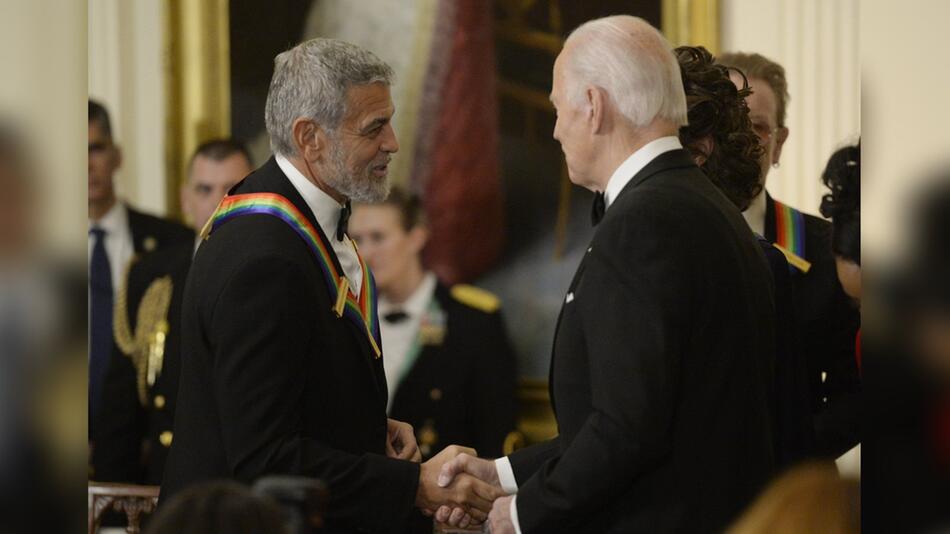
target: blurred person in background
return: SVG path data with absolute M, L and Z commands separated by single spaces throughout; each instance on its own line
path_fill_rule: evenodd
M 114 321 L 115 347 L 104 387 L 98 437 L 93 454 L 93 478 L 98 481 L 140 483 L 160 486 L 166 456 L 173 438 L 172 429 L 180 365 L 180 333 L 181 305 L 185 282 L 194 252 L 199 243 L 197 239 L 175 243 L 133 261 L 118 295 Z M 214 139 L 201 144 L 192 155 L 186 182 L 181 186 L 180 195 L 183 212 L 197 230 L 202 229 L 227 191 L 253 170 L 249 153 L 243 144 L 231 139 Z
M 834 534 L 857 534 L 862 531 L 861 518 L 861 492 L 858 480 L 840 477 L 832 463 L 808 463 L 795 468 L 780 477 L 767 488 L 735 523 L 726 532 L 730 534 L 790 534 L 813 533 Z
M 0 516 L 4 531 L 38 531 L 61 532 L 74 516 L 69 516 L 55 484 L 61 481 L 53 475 L 83 475 L 82 471 L 71 473 L 72 464 L 85 465 L 85 455 L 73 445 L 86 434 L 85 419 L 72 412 L 77 396 L 85 395 L 85 325 L 83 319 L 86 309 L 85 273 L 77 272 L 57 257 L 51 257 L 38 241 L 41 188 L 40 177 L 22 131 L 0 119 Z
M 134 255 L 156 250 L 175 243 L 194 241 L 194 233 L 182 225 L 139 212 L 117 199 L 113 177 L 121 164 L 121 151 L 112 138 L 112 128 L 108 111 L 99 102 L 88 100 L 88 210 L 89 222 L 88 245 L 89 271 L 89 386 L 88 390 L 89 440 L 93 448 L 97 436 L 98 422 L 102 409 L 102 392 L 113 348 L 113 310 L 116 290 L 120 284 L 127 265 Z
M 862 371 L 867 387 L 866 403 L 868 436 L 862 442 L 862 477 L 865 526 L 868 532 L 944 532 L 950 530 L 950 403 L 950 173 L 944 168 L 914 196 L 906 211 L 911 224 L 908 256 L 894 272 L 866 271 L 862 281 L 867 309 L 863 339 Z
M 292 534 L 286 525 L 284 515 L 279 505 L 271 499 L 254 493 L 251 489 L 239 483 L 229 480 L 225 481 L 211 481 L 195 485 L 178 494 L 158 511 L 148 523 L 145 534 Z
M 679 137 L 699 167 L 741 212 L 762 192 L 760 159 L 764 150 L 752 128 L 746 98 L 750 92 L 745 83 L 740 90 L 730 79 L 730 69 L 716 63 L 713 57 L 705 48 L 684 46 L 675 49 L 687 98 L 688 124 L 680 128 Z M 781 469 L 813 454 L 814 444 L 810 392 L 807 379 L 807 363 L 801 354 L 788 263 L 784 254 L 761 235 L 756 236 L 768 262 L 773 276 L 773 294 L 776 312 L 773 404 L 776 468 Z
M 413 425 L 423 458 L 428 458 L 448 444 L 456 443 L 472 447 L 485 457 L 501 457 L 505 438 L 515 427 L 517 413 L 516 388 L 516 364 L 500 312 L 500 300 L 494 295 L 470 285 L 445 286 L 422 263 L 421 254 L 429 236 L 420 200 L 394 187 L 385 201 L 374 204 L 356 204 L 349 225 L 351 234 L 374 275 L 380 294 L 379 313 L 381 320 L 385 372 L 389 389 L 389 416 Z
M 786 120 L 789 97 L 784 67 L 756 53 L 724 53 L 717 59 L 720 64 L 738 69 L 729 75 L 740 89 L 747 82 L 753 92 L 747 98 L 753 127 L 764 149 L 761 161 L 761 190 L 743 214 L 750 227 L 796 260 L 791 262 L 792 288 L 802 353 L 808 362 L 816 441 L 816 452 L 824 457 L 835 458 L 852 448 L 859 441 L 858 420 L 855 403 L 861 385 L 854 357 L 854 343 L 858 321 L 857 311 L 843 290 L 837 276 L 836 263 L 831 248 L 831 226 L 828 221 L 802 212 L 771 197 L 766 189 L 769 169 L 779 165 L 782 149 L 789 133 Z

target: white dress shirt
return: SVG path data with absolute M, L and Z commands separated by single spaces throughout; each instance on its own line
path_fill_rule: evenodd
M 632 178 L 657 157 L 664 153 L 682 148 L 680 141 L 676 136 L 666 136 L 651 141 L 630 155 L 614 172 L 608 182 L 604 192 L 605 207 L 607 210 L 619 194 Z M 496 471 L 503 490 L 509 494 L 516 494 L 519 488 L 509 460 L 506 456 L 495 460 Z M 517 513 L 517 494 L 510 502 L 510 515 L 512 523 L 517 534 L 522 534 Z
M 766 203 L 766 193 L 764 188 L 761 193 L 753 199 L 748 208 L 742 214 L 752 231 L 758 235 L 765 236 L 764 231 L 766 212 L 767 208 Z
M 381 294 L 378 308 L 383 347 L 385 376 L 387 380 L 389 397 L 386 411 L 391 411 L 393 399 L 399 384 L 406 374 L 409 354 L 418 338 L 420 324 L 433 297 L 436 286 L 436 276 L 428 271 L 414 292 L 403 303 L 394 303 Z M 389 323 L 383 319 L 386 314 L 401 311 L 407 314 L 408 318 L 396 323 Z
M 122 203 L 117 201 L 104 216 L 97 221 L 89 220 L 89 229 L 100 228 L 105 231 L 104 242 L 105 249 L 109 262 L 113 293 L 116 294 L 123 281 L 123 277 L 127 265 L 134 255 L 134 247 L 131 230 L 129 226 L 127 207 Z M 95 236 L 90 232 L 88 236 L 88 261 L 91 262 L 93 248 L 95 241 Z
M 612 203 L 631 179 L 657 157 L 662 154 L 673 150 L 682 149 L 682 144 L 677 136 L 666 136 L 651 141 L 633 153 L 617 168 L 611 176 L 604 191 L 605 208 L 609 208 Z
M 277 164 L 303 198 L 313 213 L 319 225 L 330 242 L 354 294 L 360 296 L 363 274 L 355 248 L 349 237 L 345 235 L 343 241 L 338 241 L 335 237 L 342 205 L 306 178 L 291 162 L 281 155 L 275 155 Z

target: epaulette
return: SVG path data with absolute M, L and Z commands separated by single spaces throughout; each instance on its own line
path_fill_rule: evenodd
M 501 303 L 499 298 L 493 294 L 489 292 L 471 285 L 463 284 L 453 285 L 450 291 L 453 298 L 461 303 L 484 312 L 489 313 L 496 312 L 499 308 Z

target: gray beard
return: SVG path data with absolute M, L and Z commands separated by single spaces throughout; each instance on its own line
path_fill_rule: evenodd
M 330 173 L 322 178 L 331 187 L 354 202 L 367 203 L 379 202 L 386 199 L 390 190 L 388 176 L 381 180 L 375 178 L 372 174 L 372 164 L 368 166 L 358 175 L 351 174 L 346 167 L 345 156 L 340 142 L 334 139 L 331 146 L 330 161 Z

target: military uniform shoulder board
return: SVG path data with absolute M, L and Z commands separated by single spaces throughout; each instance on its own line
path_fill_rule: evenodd
M 453 298 L 461 303 L 484 312 L 489 313 L 497 311 L 501 304 L 499 298 L 493 294 L 477 287 L 465 284 L 459 284 L 452 287 L 450 291 Z

